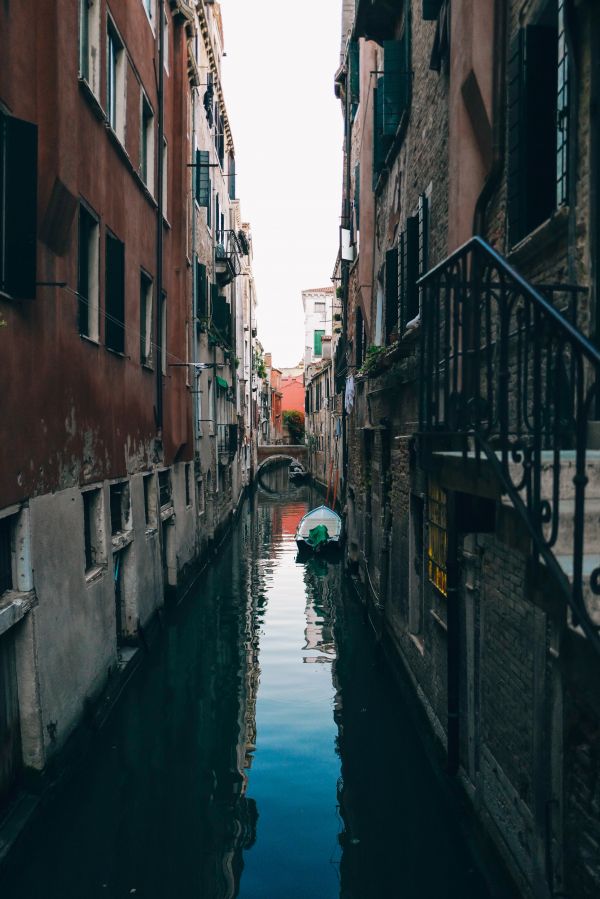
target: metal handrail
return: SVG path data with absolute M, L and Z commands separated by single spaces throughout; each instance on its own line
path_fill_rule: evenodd
M 600 403 L 600 352 L 576 326 L 577 310 L 570 321 L 542 292 L 545 288 L 551 295 L 560 288 L 575 298 L 582 289 L 566 285 L 535 288 L 479 236 L 473 238 L 418 281 L 422 296 L 420 428 L 423 450 L 434 436 L 456 449 L 457 439 L 465 458 L 471 448 L 476 460 L 486 456 L 506 493 L 523 519 L 533 542 L 535 558 L 543 561 L 556 578 L 572 612 L 572 618 L 600 652 L 600 576 L 600 566 L 584 574 L 586 503 L 590 501 L 589 464 L 600 463 L 600 453 L 594 457 L 588 446 L 589 424 Z

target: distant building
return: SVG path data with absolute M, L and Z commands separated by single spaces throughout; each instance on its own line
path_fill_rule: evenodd
M 322 338 L 326 335 L 332 335 L 332 320 L 333 310 L 332 306 L 335 292 L 333 287 L 324 287 L 322 288 L 310 289 L 302 291 L 302 296 L 305 324 L 305 342 L 304 361 L 305 369 L 314 362 L 320 361 L 322 357 Z
M 304 398 L 304 366 L 302 363 L 294 368 L 281 368 L 282 412 L 293 411 L 304 412 L 305 401 Z

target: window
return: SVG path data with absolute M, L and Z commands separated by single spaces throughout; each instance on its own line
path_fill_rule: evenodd
M 143 476 L 144 500 L 145 523 L 147 528 L 156 528 L 157 522 L 156 493 L 153 474 L 150 473 Z
M 326 303 L 324 302 L 319 301 L 315 301 L 314 306 L 314 312 L 317 313 L 321 313 L 324 315 L 326 311 Z
M 205 510 L 205 491 L 204 482 L 202 478 L 197 478 L 197 502 L 198 516 L 203 515 Z
M 357 307 L 355 315 L 355 360 L 356 368 L 360 369 L 363 363 L 365 350 L 365 334 L 363 317 L 361 308 Z
M 314 330 L 314 356 L 322 356 L 322 339 L 325 333 L 325 330 Z
M 419 221 L 418 216 L 412 216 L 407 219 L 405 231 L 401 233 L 399 241 L 399 258 L 398 285 L 400 329 L 401 333 L 405 330 L 407 325 L 419 316 L 419 292 L 417 286 L 417 282 L 419 275 Z
M 200 263 L 196 256 L 196 281 L 195 286 L 196 308 L 195 312 L 196 318 L 200 323 L 208 317 L 208 291 L 207 270 L 206 265 Z
M 192 505 L 192 489 L 191 485 L 192 467 L 191 463 L 185 463 L 185 503 L 188 508 Z
M 124 47 L 112 22 L 109 20 L 108 24 L 107 73 L 107 112 L 109 124 L 123 144 L 125 137 L 125 97 L 126 63 Z
M 104 559 L 102 532 L 102 512 L 101 489 L 90 489 L 82 492 L 84 525 L 85 571 L 88 572 L 101 564 Z
M 143 0 L 143 4 L 147 15 L 150 22 L 154 24 L 155 14 L 155 4 L 156 0 Z
M 152 109 L 143 91 L 141 97 L 141 118 L 140 141 L 140 175 L 142 179 L 152 194 L 154 190 L 154 117 Z
M 229 154 L 229 165 L 228 178 L 229 198 L 234 201 L 236 197 L 236 179 L 235 158 L 233 154 Z
M 5 114 L 0 109 L 0 293 L 19 299 L 33 299 L 36 294 L 37 227 L 37 126 Z
M 202 207 L 209 207 L 210 201 L 210 182 L 209 175 L 210 169 L 209 152 L 202 150 L 196 150 L 195 159 L 195 166 L 194 191 L 196 202 Z
M 163 9 L 164 23 L 164 67 L 167 72 L 169 71 L 169 19 L 166 10 Z
M 99 224 L 97 218 L 80 203 L 79 214 L 79 241 L 78 274 L 79 328 L 80 334 L 85 336 L 97 342 L 99 338 Z
M 124 353 L 125 347 L 125 328 L 124 321 L 125 317 L 124 294 L 124 244 L 107 231 L 106 236 L 106 272 L 105 295 L 105 343 L 108 348 L 120 353 Z
M 79 0 L 79 74 L 87 83 L 97 98 L 99 98 L 100 90 L 100 56 L 99 52 L 100 40 L 100 6 L 101 0 Z
M 555 209 L 568 202 L 568 173 L 569 63 L 564 32 L 563 0 L 549 0 L 535 23 L 519 30 L 512 42 L 508 68 L 509 141 L 508 164 L 508 194 L 507 201 L 509 242 L 513 246 L 550 217 Z
M 113 536 L 130 528 L 130 500 L 129 485 L 125 482 L 120 482 L 115 484 L 110 485 L 110 505 L 111 533 Z
M 160 505 L 161 509 L 172 505 L 172 500 L 171 481 L 170 470 L 164 470 L 158 472 L 159 484 Z
M 398 293 L 398 246 L 395 246 L 386 252 L 385 263 L 385 327 L 386 343 L 398 337 L 398 324 L 399 316 Z
M 152 363 L 152 330 L 153 282 L 149 275 L 142 271 L 140 277 L 140 361 L 142 365 L 150 366 Z
M 6 591 L 13 589 L 13 532 L 15 516 L 7 516 L 0 519 L 0 596 Z
M 447 503 L 445 491 L 438 486 L 431 478 L 429 483 L 428 506 L 428 576 L 429 580 L 443 596 L 447 596 L 447 575 L 446 570 L 447 548 Z

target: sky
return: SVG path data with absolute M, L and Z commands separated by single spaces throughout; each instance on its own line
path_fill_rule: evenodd
M 275 366 L 295 366 L 304 354 L 302 289 L 330 286 L 338 248 L 342 169 L 342 118 L 340 104 L 334 94 L 334 75 L 338 66 L 341 35 L 341 0 L 303 0 L 302 4 L 279 0 L 221 0 L 226 54 L 222 68 L 224 92 L 236 152 L 237 190 L 243 220 L 251 223 L 257 296 L 258 336 L 266 352 L 272 352 Z

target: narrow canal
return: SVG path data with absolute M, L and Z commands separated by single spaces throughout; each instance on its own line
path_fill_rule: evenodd
M 446 897 L 469 899 L 497 895 L 467 844 L 460 821 L 417 737 L 412 720 L 378 657 L 361 609 L 343 577 L 341 563 L 316 559 L 298 563 L 293 531 L 301 515 L 320 500 L 305 487 L 287 491 L 286 468 L 268 474 L 252 502 L 248 502 L 233 534 L 190 598 L 165 617 L 160 640 L 136 673 L 83 763 L 32 825 L 0 879 L 1 899 L 106 899 L 112 897 L 227 899 L 422 899 Z

